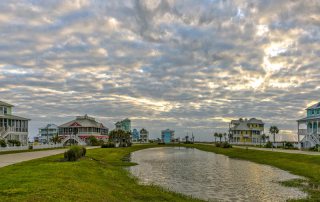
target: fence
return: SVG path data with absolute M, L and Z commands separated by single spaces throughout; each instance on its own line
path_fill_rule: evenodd
M 0 147 L 0 152 L 9 151 L 15 151 L 28 150 L 29 148 L 29 146 L 14 146 L 12 147 L 9 146 L 5 147 Z M 33 149 L 41 149 L 58 148 L 63 147 L 63 144 L 45 144 L 43 145 L 33 145 Z

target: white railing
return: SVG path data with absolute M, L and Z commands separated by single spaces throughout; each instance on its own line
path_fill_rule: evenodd
M 63 147 L 63 144 L 59 143 L 60 144 L 47 144 L 37 145 L 33 145 L 33 149 L 43 149 L 52 148 L 56 148 Z
M 29 146 L 9 146 L 5 147 L 0 147 L 0 152 L 9 151 L 13 151 L 28 150 L 29 148 Z M 63 147 L 63 144 L 59 143 L 61 144 L 54 144 L 50 145 L 52 144 L 47 145 L 49 144 L 39 145 L 33 145 L 33 149 L 44 149 L 55 148 L 59 148 Z
M 70 136 L 65 136 L 65 137 L 62 141 L 61 143 L 64 144 L 69 140 L 72 139 L 76 141 L 79 145 L 86 145 L 86 143 L 77 136 L 75 135 L 68 135 Z
M 27 146 L 16 146 L 10 147 L 6 146 L 8 147 L 0 147 L 0 152 L 7 151 L 16 151 L 23 150 L 27 150 L 30 148 Z
M 299 129 L 298 132 L 299 135 L 308 135 L 308 133 L 307 129 Z

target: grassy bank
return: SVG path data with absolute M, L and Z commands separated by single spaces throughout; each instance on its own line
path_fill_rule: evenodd
M 211 145 L 206 145 L 196 144 L 194 145 L 187 145 L 187 147 L 193 147 L 204 151 L 213 152 L 218 154 L 222 154 L 230 157 L 240 159 L 247 160 L 258 163 L 270 165 L 290 172 L 290 173 L 306 177 L 308 178 L 307 183 L 300 181 L 293 181 L 284 183 L 284 185 L 293 186 L 301 186 L 304 190 L 308 192 L 310 196 L 310 201 L 320 201 L 320 156 L 298 154 L 294 154 L 286 153 L 265 151 L 253 150 L 249 150 L 237 148 L 226 149 L 215 147 Z
M 100 149 L 88 150 L 87 157 L 76 162 L 59 162 L 63 155 L 58 155 L 36 160 L 26 162 L 6 167 L 0 169 L 0 195 L 1 201 L 131 201 L 199 201 L 179 194 L 166 191 L 158 187 L 139 185 L 135 179 L 129 177 L 129 173 L 122 167 L 133 165 L 133 163 L 121 161 L 125 156 L 134 151 L 151 147 L 155 145 L 140 145 L 129 148 L 105 149 Z

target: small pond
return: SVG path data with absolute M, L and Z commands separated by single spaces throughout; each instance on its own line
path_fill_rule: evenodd
M 131 154 L 131 161 L 139 164 L 128 168 L 130 172 L 139 179 L 142 184 L 153 184 L 161 186 L 173 191 L 210 201 L 284 201 L 291 199 L 306 198 L 307 194 L 296 188 L 282 186 L 279 182 L 288 180 L 302 178 L 274 167 L 259 164 L 247 161 L 232 159 L 226 156 L 200 150 L 181 147 L 165 147 L 163 148 L 156 148 L 141 150 Z

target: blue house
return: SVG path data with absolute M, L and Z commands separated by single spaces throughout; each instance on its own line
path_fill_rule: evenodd
M 174 139 L 174 133 L 175 131 L 173 130 L 168 129 L 161 131 L 161 141 L 164 143 L 169 143 L 173 141 Z
M 306 117 L 302 119 L 297 120 L 298 124 L 298 140 L 301 144 L 300 146 L 303 148 L 310 148 L 320 144 L 320 129 L 319 131 L 320 125 L 320 102 L 311 106 L 306 109 Z M 301 137 L 303 138 L 301 140 L 300 136 Z
M 140 138 L 140 134 L 138 130 L 137 129 L 133 129 L 132 134 L 132 142 L 138 142 Z

